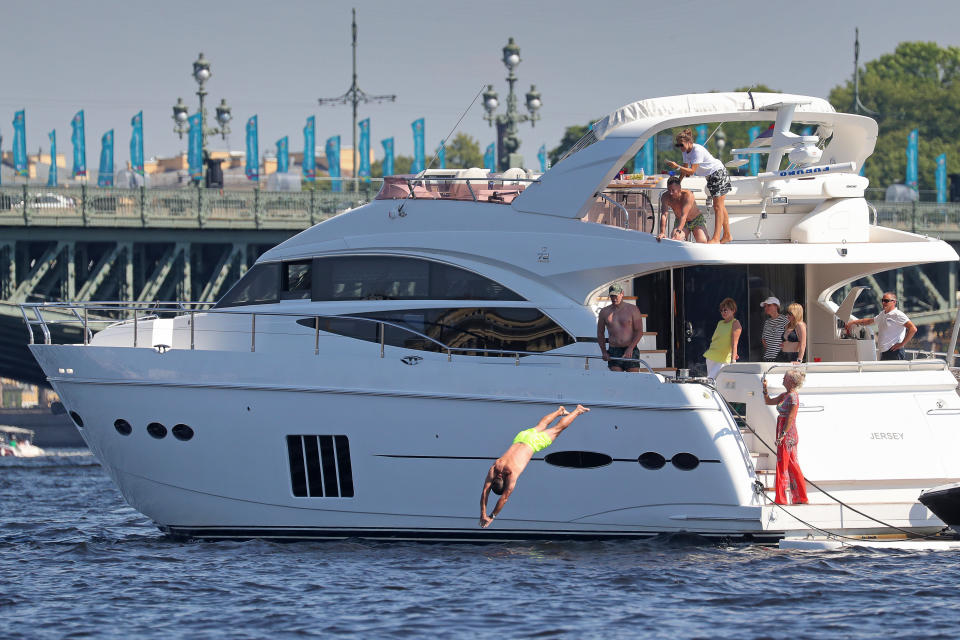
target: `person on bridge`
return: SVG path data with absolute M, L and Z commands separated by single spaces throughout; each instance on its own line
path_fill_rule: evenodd
M 762 385 L 765 404 L 777 406 L 778 415 L 776 430 L 777 461 L 775 487 L 775 504 L 787 504 L 786 491 L 789 482 L 793 504 L 806 504 L 808 500 L 805 487 L 805 480 L 797 459 L 798 434 L 796 427 L 796 420 L 799 404 L 797 389 L 804 383 L 805 373 L 797 369 L 793 369 L 784 373 L 783 380 L 784 392 L 775 397 L 769 397 L 765 376 Z
M 535 427 L 519 432 L 509 448 L 490 468 L 484 482 L 481 497 L 481 510 L 480 527 L 487 528 L 501 511 L 516 485 L 517 481 L 534 454 L 546 448 L 578 417 L 590 410 L 579 404 L 573 412 L 568 411 L 562 406 L 543 417 Z M 491 490 L 500 497 L 491 514 L 487 516 L 487 499 Z M 562 418 L 554 427 L 548 427 L 556 418 Z
M 845 327 L 848 334 L 853 326 L 876 324 L 878 328 L 878 350 L 881 354 L 880 360 L 906 360 L 903 348 L 917 332 L 917 328 L 901 310 L 897 309 L 897 296 L 891 292 L 884 292 L 881 298 L 881 311 L 876 317 L 853 320 L 846 323 Z

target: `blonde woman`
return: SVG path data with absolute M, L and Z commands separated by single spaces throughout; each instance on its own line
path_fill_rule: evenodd
M 766 379 L 763 380 L 763 396 L 766 405 L 777 405 L 778 414 L 776 432 L 777 462 L 776 471 L 775 504 L 787 504 L 786 492 L 789 481 L 793 504 L 806 504 L 808 500 L 805 487 L 805 480 L 797 459 L 798 434 L 796 427 L 796 420 L 799 404 L 797 389 L 801 387 L 805 378 L 805 372 L 795 369 L 784 374 L 783 379 L 784 392 L 775 397 L 769 397 Z
M 801 305 L 795 302 L 787 306 L 786 313 L 788 321 L 783 333 L 783 339 L 780 352 L 776 361 L 802 363 L 806 354 L 807 338 L 807 327 L 803 319 L 803 309 Z
M 726 298 L 718 305 L 722 320 L 718 322 L 711 340 L 710 346 L 704 354 L 708 377 L 715 379 L 724 365 L 738 361 L 738 343 L 742 330 L 741 324 L 734 318 L 737 308 L 736 302 L 730 298 Z
M 672 161 L 667 161 L 667 165 L 679 172 L 682 177 L 694 175 L 707 177 L 707 189 L 713 200 L 713 207 L 715 214 L 715 227 L 713 236 L 708 243 L 726 243 L 732 240 L 729 223 L 729 217 L 725 204 L 725 195 L 731 191 L 732 187 L 729 176 L 722 162 L 713 157 L 705 147 L 694 143 L 692 129 L 686 128 L 675 135 L 675 147 L 682 151 L 683 167 Z

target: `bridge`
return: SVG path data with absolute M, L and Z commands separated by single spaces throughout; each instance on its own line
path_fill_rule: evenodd
M 123 300 L 127 301 L 182 300 L 209 302 L 217 300 L 265 250 L 320 221 L 373 199 L 380 185 L 377 179 L 355 192 L 312 191 L 300 192 L 270 192 L 258 190 L 150 189 L 52 188 L 34 185 L 0 186 L 0 375 L 40 384 L 44 378 L 26 348 L 27 331 L 16 303 L 32 301 Z M 918 325 L 952 321 L 956 313 L 957 270 L 955 265 L 928 265 L 867 278 L 867 284 L 879 294 L 886 289 L 896 291 L 904 309 Z M 960 242 L 960 204 L 915 203 L 876 203 L 878 224 Z

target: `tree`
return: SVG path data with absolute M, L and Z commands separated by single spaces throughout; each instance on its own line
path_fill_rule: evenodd
M 575 125 L 567 127 L 559 145 L 548 152 L 551 167 L 558 162 L 563 155 L 565 153 L 591 129 L 591 122 L 584 125 Z
M 399 155 L 394 158 L 393 174 L 398 175 L 409 174 L 414 160 L 413 156 L 407 156 Z M 371 164 L 371 177 L 383 177 L 383 165 L 382 160 L 377 160 Z
M 460 168 L 483 167 L 483 155 L 481 151 L 479 142 L 470 135 L 463 133 L 458 133 L 451 142 L 446 145 L 446 164 L 448 168 Z
M 919 128 L 918 176 L 920 189 L 935 189 L 935 158 L 942 153 L 947 153 L 948 168 L 957 169 L 960 162 L 960 47 L 942 48 L 931 42 L 905 42 L 898 45 L 894 52 L 867 62 L 860 75 L 860 99 L 866 107 L 879 113 L 871 116 L 878 122 L 879 132 L 874 154 L 866 161 L 865 174 L 873 186 L 881 187 L 905 181 L 907 136 L 912 129 Z M 838 111 L 852 112 L 853 103 L 853 79 L 833 88 L 828 98 Z

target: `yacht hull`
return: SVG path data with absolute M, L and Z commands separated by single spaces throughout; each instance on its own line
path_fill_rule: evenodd
M 713 391 L 703 386 L 670 384 L 651 374 L 636 375 L 569 367 L 552 368 L 500 359 L 492 364 L 442 358 L 410 367 L 397 358 L 373 359 L 366 375 L 351 374 L 346 361 L 289 356 L 280 370 L 268 355 L 258 353 L 182 351 L 39 345 L 32 348 L 69 408 L 82 418 L 84 438 L 130 504 L 171 533 L 202 537 L 371 537 L 481 540 L 486 539 L 639 537 L 688 532 L 725 537 L 778 536 L 763 529 L 749 455 L 733 419 Z M 560 405 L 580 402 L 593 408 L 529 464 L 503 514 L 490 529 L 480 530 L 478 505 L 483 476 L 517 433 Z M 647 468 L 637 460 L 651 451 L 664 458 L 660 468 Z M 188 441 L 178 440 L 176 425 L 187 425 L 194 434 Z M 158 438 L 152 425 L 163 425 L 167 435 Z M 130 426 L 129 435 L 117 430 L 119 420 Z

